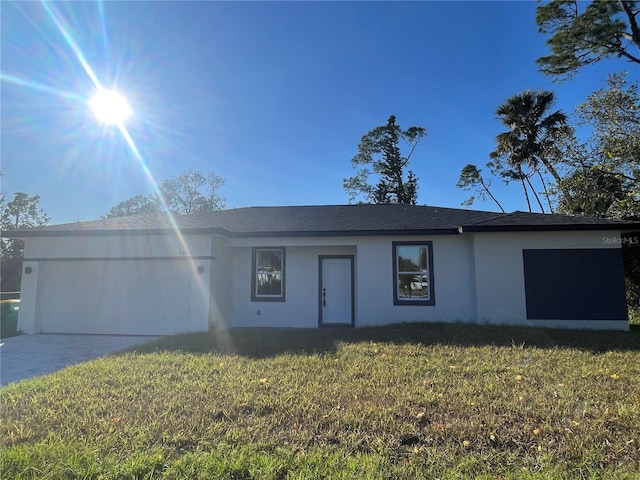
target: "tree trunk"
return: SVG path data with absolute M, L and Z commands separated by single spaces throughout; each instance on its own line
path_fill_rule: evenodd
M 498 201 L 492 194 L 489 190 L 488 188 L 482 180 L 481 181 L 481 185 L 486 192 L 490 197 L 498 206 L 502 212 L 503 213 L 505 213 L 505 211 L 501 204 Z
M 530 180 L 529 176 L 526 176 L 526 180 L 528 185 L 529 185 L 536 200 L 538 204 L 541 209 L 541 213 L 545 213 L 543 206 L 537 193 L 533 185 Z
M 562 179 L 551 163 L 545 158 L 541 156 L 540 160 L 543 164 L 549 173 L 553 177 L 561 192 L 562 196 L 566 198 L 568 197 L 568 193 L 564 187 L 563 188 Z M 546 192 L 546 187 L 545 190 Z
M 520 178 L 520 179 L 523 189 L 525 197 L 528 206 L 528 210 L 531 214 L 532 212 L 532 210 L 530 201 L 526 185 L 523 178 Z
M 544 193 L 549 207 L 550 213 L 554 213 L 550 198 L 547 187 L 546 188 L 546 183 L 543 176 L 539 170 L 538 174 L 540 178 L 543 188 Z

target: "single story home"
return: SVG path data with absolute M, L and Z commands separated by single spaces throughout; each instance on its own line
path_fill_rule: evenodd
M 404 322 L 462 322 L 571 328 L 628 330 L 621 234 L 640 229 L 638 223 L 593 218 L 519 212 L 501 213 L 424 206 L 390 205 L 317 206 L 252 207 L 179 216 L 163 213 L 114 218 L 4 232 L 3 237 L 25 239 L 25 247 L 18 328 L 27 333 L 137 334 L 158 335 L 210 330 L 215 327 L 362 327 Z

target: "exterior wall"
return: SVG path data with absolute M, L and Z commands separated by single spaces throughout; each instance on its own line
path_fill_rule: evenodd
M 40 262 L 35 262 L 24 260 L 22 268 L 22 272 L 20 302 L 20 308 L 18 314 L 18 318 L 17 329 L 26 334 L 30 334 L 39 333 L 39 321 L 36 325 L 36 310 L 38 295 L 38 285 L 41 285 L 44 279 L 44 273 L 40 268 Z M 35 250 L 35 244 L 28 240 L 25 243 L 24 257 L 29 258 L 33 257 L 32 251 Z M 31 273 L 25 274 L 26 269 L 31 269 Z
M 268 327 L 313 328 L 318 327 L 318 287 L 318 255 L 356 255 L 356 247 L 352 245 L 304 245 L 305 242 L 293 242 L 290 238 L 287 243 L 298 243 L 299 245 L 286 245 L 284 238 L 281 243 L 266 240 L 256 242 L 255 246 L 286 246 L 285 302 L 274 301 L 260 302 L 251 301 L 252 246 L 230 248 L 233 264 L 233 302 L 232 325 L 238 327 Z
M 290 238 L 229 239 L 228 245 L 233 259 L 233 302 L 232 325 L 242 327 L 283 327 L 314 328 L 318 326 L 318 255 L 355 255 L 355 326 L 384 325 L 394 323 L 432 321 L 460 321 L 467 322 L 475 320 L 475 293 L 472 259 L 472 239 L 466 236 L 451 236 L 401 237 L 402 240 L 429 240 L 433 242 L 435 299 L 435 306 L 397 306 L 393 304 L 392 242 L 399 237 Z M 251 302 L 251 247 L 265 247 L 270 246 L 286 246 L 286 302 Z
M 160 257 L 211 256 L 211 235 L 188 235 L 182 238 L 175 235 L 132 235 L 114 235 L 31 237 L 26 239 L 26 245 L 25 258 L 98 258 L 121 257 Z
M 209 284 L 212 269 L 211 250 L 211 237 L 207 235 L 192 235 L 181 239 L 176 236 L 158 235 L 136 235 L 110 236 L 39 237 L 26 239 L 21 294 L 21 307 L 18 320 L 18 328 L 27 334 L 40 333 L 43 318 L 48 313 L 43 310 L 43 290 L 45 285 L 47 264 L 55 262 L 77 262 L 87 259 L 99 265 L 103 261 L 117 261 L 118 258 L 133 262 L 137 261 L 144 262 L 153 261 L 154 257 L 170 258 L 192 263 L 194 274 L 190 279 L 188 304 L 184 309 L 188 316 L 183 320 L 184 330 L 193 331 L 207 330 L 209 311 Z M 148 291 L 151 299 L 154 293 L 153 283 L 150 278 Z M 127 305 L 119 304 L 120 310 L 127 311 Z M 117 282 L 127 282 L 126 278 L 112 279 Z M 24 273 L 27 267 L 31 268 L 31 274 Z M 95 272 L 97 279 L 100 273 L 99 268 Z M 197 274 L 198 266 L 203 271 Z M 186 299 L 176 299 L 177 303 Z M 71 294 L 69 300 L 73 301 Z
M 628 330 L 628 322 L 624 321 L 545 320 L 527 320 L 523 260 L 523 249 L 557 249 L 620 248 L 619 244 L 604 239 L 620 238 L 619 232 L 590 231 L 588 232 L 524 232 L 502 233 L 482 233 L 468 234 L 472 239 L 474 247 L 476 296 L 477 300 L 477 319 L 479 323 L 485 323 L 532 326 L 536 327 L 617 329 Z
M 428 240 L 433 242 L 433 274 L 435 305 L 431 306 L 415 305 L 393 305 L 393 294 L 392 241 L 398 240 L 398 237 L 375 237 L 361 240 L 358 247 L 356 293 L 357 299 L 357 309 L 356 326 L 369 326 L 408 322 L 469 322 L 475 320 L 474 280 L 472 258 L 472 243 L 470 238 L 458 235 L 413 237 L 400 237 L 402 241 L 417 241 Z
M 229 238 L 207 235 L 189 235 L 185 238 L 169 235 L 82 236 L 27 238 L 23 268 L 31 268 L 31 273 L 23 275 L 18 327 L 25 333 L 41 332 L 43 292 L 47 265 L 53 258 L 57 262 L 75 262 L 83 260 L 128 259 L 143 262 L 159 258 L 183 259 L 203 271 L 191 277 L 187 319 L 183 320 L 186 331 L 201 331 L 212 327 L 278 327 L 317 328 L 319 312 L 318 257 L 322 255 L 350 255 L 354 256 L 355 302 L 355 327 L 408 322 L 470 322 L 550 327 L 628 329 L 628 323 L 619 321 L 527 320 L 522 250 L 530 249 L 620 248 L 619 243 L 603 240 L 619 237 L 618 232 L 597 232 L 524 232 L 400 237 L 394 236 Z M 393 282 L 392 241 L 431 241 L 433 246 L 433 279 L 435 290 L 435 305 L 393 305 Z M 252 247 L 286 247 L 286 302 L 251 302 Z M 150 278 L 149 292 L 153 292 L 153 283 Z
M 211 251 L 215 259 L 212 263 L 213 267 L 211 271 L 210 282 L 209 329 L 227 328 L 232 326 L 233 306 L 234 276 L 233 262 L 234 262 L 232 249 L 227 248 L 227 239 L 217 236 L 211 237 Z

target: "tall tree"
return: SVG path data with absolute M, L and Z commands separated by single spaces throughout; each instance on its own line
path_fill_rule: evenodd
M 172 179 L 165 180 L 159 188 L 159 193 L 146 196 L 137 195 L 126 200 L 111 208 L 104 217 L 108 218 L 131 215 L 151 213 L 157 211 L 169 211 L 176 214 L 187 214 L 199 212 L 222 210 L 225 206 L 225 199 L 218 194 L 223 185 L 225 180 L 211 172 L 206 175 L 197 171 L 187 171 Z
M 179 214 L 188 214 L 206 211 L 214 211 L 223 209 L 225 205 L 225 199 L 218 195 L 219 190 L 224 184 L 224 180 L 213 173 L 210 173 L 206 176 L 199 172 L 192 172 L 185 172 L 173 179 L 166 180 L 160 188 L 163 203 L 171 212 Z
M 561 196 L 559 202 L 559 212 L 566 214 L 596 217 L 631 217 L 634 209 L 629 205 L 628 191 L 630 187 L 628 180 L 619 175 L 607 170 L 600 165 L 588 165 L 584 164 L 570 171 L 563 177 L 562 183 L 567 195 Z
M 585 102 L 577 107 L 576 112 L 579 127 L 591 130 L 591 134 L 585 143 L 571 145 L 564 153 L 564 162 L 567 173 L 562 180 L 562 185 L 566 192 L 560 204 L 561 211 L 567 213 L 606 217 L 633 218 L 640 217 L 640 98 L 638 94 L 638 83 L 626 81 L 626 73 L 610 75 L 605 86 L 589 96 Z
M 343 187 L 349 196 L 349 203 L 353 203 L 360 195 L 364 196 L 366 202 L 380 204 L 387 203 L 410 204 L 417 204 L 418 179 L 412 171 L 404 172 L 412 155 L 420 141 L 426 134 L 426 128 L 413 126 L 405 130 L 396 124 L 396 117 L 391 114 L 386 125 L 377 127 L 363 136 L 358 147 L 358 152 L 351 160 L 353 168 L 360 168 L 354 176 L 343 180 Z M 409 150 L 406 156 L 402 156 L 400 146 L 401 140 L 405 141 Z M 371 184 L 368 180 L 372 174 L 377 176 L 377 183 Z
M 107 213 L 105 217 L 108 218 L 134 215 L 151 213 L 158 210 L 159 208 L 158 202 L 151 196 L 137 195 L 121 202 L 117 205 L 111 208 Z
M 4 194 L 0 202 L 1 215 L 0 220 L 0 226 L 3 231 L 42 226 L 47 224 L 50 220 L 48 216 L 40 206 L 40 195 L 35 195 L 31 196 L 23 192 L 16 192 L 12 200 L 7 203 Z M 24 245 L 24 241 L 16 239 L 3 239 L 0 243 L 1 253 L 3 257 L 22 257 Z
M 46 224 L 51 220 L 41 207 L 39 194 L 31 196 L 22 192 L 17 192 L 11 201 L 7 202 L 4 194 L 0 194 L 0 229 L 4 231 L 41 226 Z M 24 249 L 24 241 L 19 239 L 11 239 L 1 238 L 0 243 L 0 291 L 7 292 L 20 291 L 22 264 Z
M 473 193 L 471 197 L 462 203 L 462 205 L 470 206 L 477 198 L 481 200 L 486 200 L 488 196 L 492 200 L 493 200 L 504 214 L 505 210 L 496 198 L 491 192 L 489 188 L 491 184 L 490 180 L 485 180 L 480 170 L 474 164 L 467 164 L 462 170 L 458 181 L 456 187 L 466 190 L 473 190 Z
M 592 142 L 598 145 L 598 150 L 605 154 L 605 160 L 614 168 L 619 170 L 636 181 L 639 179 L 640 161 L 640 101 L 637 82 L 627 82 L 625 73 L 617 73 L 609 76 L 604 87 L 590 95 L 584 103 L 578 106 L 577 113 L 580 124 L 590 126 L 593 131 Z
M 557 146 L 561 139 L 572 134 L 565 114 L 559 110 L 550 111 L 554 103 L 554 94 L 550 91 L 534 91 L 528 90 L 509 98 L 497 108 L 496 115 L 508 130 L 496 136 L 496 149 L 489 155 L 494 161 L 495 169 L 506 182 L 515 180 L 520 182 L 530 210 L 529 190 L 534 196 L 543 212 L 544 208 L 531 181 L 532 175 L 538 175 L 551 210 L 550 194 L 546 184 L 545 176 L 547 172 L 560 186 L 561 178 L 554 165 L 559 159 L 560 152 Z
M 637 19 L 640 8 L 639 2 L 622 0 L 612 1 L 595 0 L 589 3 L 575 0 L 555 0 L 538 6 L 536 20 L 540 33 L 551 35 L 547 42 L 551 49 L 551 55 L 541 57 L 536 61 L 543 73 L 559 78 L 569 78 L 581 68 L 607 57 L 623 58 L 635 64 L 640 64 L 640 30 Z

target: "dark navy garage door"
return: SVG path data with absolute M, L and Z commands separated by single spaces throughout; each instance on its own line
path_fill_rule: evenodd
M 528 249 L 523 251 L 527 319 L 581 320 L 627 320 L 627 311 L 622 249 Z

